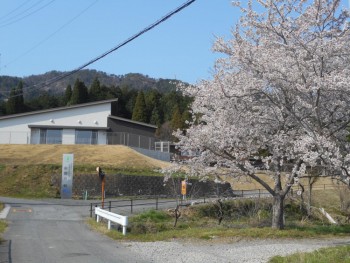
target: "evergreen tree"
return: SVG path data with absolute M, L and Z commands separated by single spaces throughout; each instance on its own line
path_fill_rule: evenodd
M 17 113 L 20 113 L 25 111 L 24 99 L 23 94 L 23 83 L 21 80 L 18 84 L 17 88 L 16 99 L 16 109 Z
M 23 96 L 23 85 L 22 81 L 20 81 L 17 86 L 17 88 L 12 88 L 10 92 L 10 96 L 7 102 L 6 103 L 6 114 L 14 114 L 24 112 L 25 108 Z
M 186 129 L 190 126 L 187 123 L 187 122 L 192 120 L 192 116 L 190 112 L 187 110 L 185 110 L 182 115 L 182 121 L 183 129 Z
M 182 115 L 178 106 L 175 106 L 172 116 L 171 122 L 171 126 L 173 130 L 182 129 L 184 125 L 183 126 Z
M 156 106 L 157 108 L 158 119 L 159 118 L 161 118 L 159 105 L 160 101 L 161 95 L 158 90 L 154 89 L 152 89 L 145 92 L 145 100 L 148 119 L 149 121 L 152 117 L 153 111 Z M 161 121 L 160 119 L 159 121 Z
M 119 104 L 119 101 L 122 101 L 123 105 L 123 110 L 122 117 L 127 118 L 132 118 L 133 111 L 138 93 L 135 89 L 128 89 L 130 88 L 126 85 L 120 89 L 121 93 L 121 97 L 123 99 L 119 99 L 120 97 L 118 97 L 118 102 Z
M 71 98 L 70 102 L 72 105 L 77 104 L 84 103 L 88 102 L 88 90 L 84 83 L 78 79 L 75 82 L 73 89 Z
M 65 91 L 64 100 L 64 104 L 67 105 L 68 105 L 71 99 L 72 95 L 72 89 L 70 84 L 68 85 L 67 86 Z
M 150 119 L 150 123 L 154 125 L 157 125 L 159 128 L 161 124 L 161 120 L 159 111 L 157 105 L 155 105 L 152 111 Z
M 5 115 L 6 111 L 6 103 L 3 101 L 1 101 L 0 104 L 0 116 L 1 116 Z
M 146 106 L 145 99 L 143 91 L 140 91 L 137 96 L 134 108 L 133 109 L 132 120 L 143 122 L 147 122 Z
M 6 103 L 6 114 L 15 114 L 16 112 L 16 89 L 14 88 L 12 88 L 10 92 L 10 95 Z
M 104 96 L 103 91 L 101 87 L 100 82 L 97 77 L 95 77 L 92 84 L 91 85 L 89 91 L 89 95 L 90 101 L 96 101 L 103 100 L 104 98 Z M 106 87 L 103 88 L 106 89 Z
M 183 110 L 180 106 L 182 106 L 183 97 L 181 93 L 175 91 L 171 91 L 171 92 L 164 94 L 160 102 L 161 104 L 164 115 L 164 122 L 166 121 L 170 121 L 172 120 L 172 116 L 174 112 L 174 110 L 177 106 L 179 108 L 180 112 Z

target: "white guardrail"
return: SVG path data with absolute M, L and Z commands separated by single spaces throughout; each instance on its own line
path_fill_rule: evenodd
M 111 222 L 117 223 L 123 227 L 123 235 L 126 235 L 126 231 L 128 223 L 128 217 L 113 213 L 102 209 L 98 207 L 96 207 L 95 210 L 95 214 L 97 217 L 96 219 L 98 223 L 100 221 L 100 217 L 104 218 L 108 220 L 108 228 L 110 231 L 111 226 Z

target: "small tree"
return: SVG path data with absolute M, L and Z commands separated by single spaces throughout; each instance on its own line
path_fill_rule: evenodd
M 201 175 L 217 173 L 224 171 L 233 176 L 247 176 L 259 182 L 273 197 L 272 228 L 284 229 L 284 200 L 296 177 L 302 177 L 306 172 L 306 167 L 322 166 L 345 182 L 349 182 L 350 146 L 345 137 L 350 133 L 346 129 L 350 121 L 350 37 L 349 26 L 346 22 L 350 14 L 345 10 L 340 10 L 340 0 L 317 0 L 313 1 L 293 0 L 260 0 L 256 2 L 262 12 L 255 12 L 251 0 L 246 7 L 235 1 L 243 14 L 233 33 L 232 39 L 227 41 L 218 37 L 213 49 L 228 56 L 217 61 L 213 80 L 199 82 L 196 86 L 181 89 L 194 98 L 192 126 L 184 133 L 176 132 L 181 149 L 187 151 L 196 150 L 202 153 L 187 162 L 193 171 Z M 259 176 L 255 168 L 250 162 L 250 158 L 259 158 L 264 162 L 266 173 L 274 179 L 273 186 Z M 259 156 L 262 151 L 268 152 L 267 156 Z
M 105 99 L 104 98 L 104 94 L 100 84 L 100 82 L 97 77 L 95 78 L 94 78 L 93 82 L 90 87 L 89 92 L 89 97 L 91 101 L 96 101 Z
M 78 79 L 76 79 L 73 89 L 71 98 L 70 102 L 72 105 L 77 104 L 85 103 L 88 102 L 89 97 L 88 96 L 88 90 L 84 83 Z
M 71 99 L 72 95 L 72 90 L 71 85 L 67 85 L 64 96 L 64 104 L 67 105 L 68 105 Z
M 23 94 L 23 83 L 24 82 L 20 81 L 17 86 L 18 87 L 14 88 L 11 89 L 9 98 L 6 103 L 6 114 L 14 114 L 23 112 L 25 109 Z
M 184 125 L 183 126 L 182 115 L 178 106 L 176 105 L 174 108 L 171 120 L 171 126 L 174 130 L 181 129 L 182 129 Z
M 132 118 L 132 120 L 143 122 L 147 122 L 147 111 L 146 106 L 145 99 L 143 91 L 140 91 L 137 96 L 136 99 L 135 105 L 133 109 Z
M 155 105 L 152 111 L 150 119 L 150 123 L 154 125 L 157 125 L 159 128 L 161 124 L 161 119 L 158 107 L 156 106 L 158 105 Z

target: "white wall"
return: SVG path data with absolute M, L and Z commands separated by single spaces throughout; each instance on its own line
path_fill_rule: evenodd
M 111 102 L 101 103 L 102 104 L 83 106 L 85 107 L 67 108 L 56 110 L 50 110 L 43 112 L 31 113 L 23 114 L 23 115 L 0 119 L 0 143 L 6 143 L 23 144 L 30 143 L 31 139 L 33 143 L 39 143 L 39 139 L 38 135 L 30 135 L 30 128 L 27 126 L 34 125 L 38 125 L 49 126 L 49 128 L 57 128 L 66 127 L 63 131 L 63 144 L 74 144 L 75 140 L 75 136 L 74 127 L 94 127 L 96 128 L 101 127 L 101 129 L 107 127 L 107 118 L 111 113 Z M 67 128 L 72 126 L 72 129 Z M 105 144 L 106 139 L 104 139 L 104 144 Z M 103 140 L 101 137 L 101 143 Z
M 107 144 L 107 133 L 104 131 L 99 131 L 98 134 L 98 143 L 99 145 L 103 145 Z
M 73 129 L 63 129 L 62 136 L 62 144 L 75 144 L 75 130 Z

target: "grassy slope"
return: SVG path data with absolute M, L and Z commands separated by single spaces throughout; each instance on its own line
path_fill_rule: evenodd
M 87 164 L 98 166 L 110 166 L 122 168 L 137 169 L 153 169 L 166 167 L 169 163 L 156 160 L 143 155 L 125 146 L 115 145 L 33 145 L 4 145 L 0 145 L 0 164 L 22 165 L 33 164 L 62 164 L 62 155 L 65 153 L 74 153 L 74 163 L 82 165 Z
M 140 173 L 145 174 L 149 174 L 160 168 L 168 167 L 170 163 L 164 162 L 147 157 L 125 146 L 117 145 L 10 145 L 2 144 L 0 148 L 0 195 L 9 195 L 37 197 L 51 196 L 56 194 L 56 190 L 49 187 L 50 181 L 50 174 L 55 173 L 61 174 L 62 155 L 65 153 L 74 153 L 74 162 L 75 172 L 90 173 L 95 173 L 95 166 L 102 166 L 106 172 L 111 173 L 119 171 L 136 174 Z M 262 186 L 256 182 L 243 177 L 240 179 L 225 177 L 221 179 L 229 181 L 235 190 L 262 189 Z M 273 186 L 273 181 L 267 174 L 261 173 L 258 175 Z M 315 185 L 331 184 L 330 179 L 320 179 Z
M 74 153 L 74 168 L 75 172 L 88 173 L 96 173 L 95 168 L 99 166 L 103 167 L 106 172 L 110 173 L 118 171 L 122 171 L 125 173 L 138 173 L 147 174 L 154 173 L 154 171 L 169 165 L 169 163 L 150 158 L 139 153 L 125 146 L 103 145 L 96 146 L 86 145 L 0 145 L 0 195 L 23 197 L 55 197 L 57 189 L 51 185 L 51 174 L 61 174 L 62 157 L 64 153 Z

